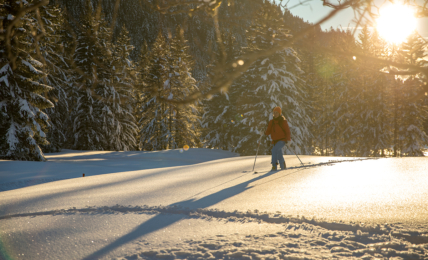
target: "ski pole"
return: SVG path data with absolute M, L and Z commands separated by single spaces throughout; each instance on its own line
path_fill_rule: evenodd
M 294 149 L 292 149 L 287 143 L 288 148 L 290 148 L 297 157 L 299 160 L 302 166 L 304 166 L 304 165 L 298 156 L 295 152 Z
M 261 135 L 258 141 L 258 145 L 257 149 L 254 163 L 253 168 L 252 172 L 253 171 L 254 171 L 255 166 L 256 162 L 256 160 L 258 153 L 259 148 L 261 141 L 261 137 L 262 139 L 263 135 Z

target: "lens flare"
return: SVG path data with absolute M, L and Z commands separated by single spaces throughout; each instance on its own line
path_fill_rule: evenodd
M 186 151 L 190 150 L 189 149 L 189 146 L 188 145 L 184 145 L 183 149 Z

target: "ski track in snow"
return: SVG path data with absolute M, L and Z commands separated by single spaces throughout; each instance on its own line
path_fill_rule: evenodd
M 300 217 L 285 216 L 279 212 L 273 213 L 254 211 L 241 212 L 237 211 L 229 212 L 213 209 L 202 209 L 192 210 L 175 206 L 127 206 L 117 205 L 112 207 L 89 207 L 78 209 L 74 208 L 1 216 L 0 220 L 29 217 L 67 215 L 85 215 L 126 214 L 167 215 L 179 215 L 188 220 L 202 220 L 220 225 L 222 222 L 237 225 L 241 232 L 229 234 L 219 234 L 207 237 L 192 239 L 186 239 L 174 246 L 151 245 L 143 240 L 136 243 L 145 245 L 138 252 L 114 258 L 123 260 L 134 259 L 398 259 L 428 259 L 428 225 L 422 226 L 408 227 L 397 224 L 370 225 L 366 226 L 362 223 L 340 223 Z M 256 233 L 244 230 L 247 223 L 254 223 L 274 225 L 274 233 L 272 230 Z

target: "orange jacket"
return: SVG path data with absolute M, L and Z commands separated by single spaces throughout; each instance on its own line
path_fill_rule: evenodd
M 265 130 L 265 135 L 271 135 L 272 143 L 277 144 L 275 143 L 281 140 L 288 142 L 286 141 L 291 141 L 291 135 L 289 127 L 287 121 L 284 116 L 281 116 L 276 119 L 273 119 L 269 121 L 268 127 L 266 131 Z M 282 125 L 282 130 L 281 128 Z

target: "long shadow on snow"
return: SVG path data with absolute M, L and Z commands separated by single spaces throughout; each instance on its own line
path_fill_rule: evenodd
M 112 251 L 128 243 L 145 235 L 167 227 L 187 217 L 183 215 L 176 215 L 166 218 L 161 214 L 159 214 L 135 228 L 134 230 L 101 249 L 84 258 L 84 260 L 94 259 L 98 259 Z M 251 188 L 249 184 L 256 181 L 270 176 L 276 172 L 268 172 L 255 178 L 217 192 L 197 200 L 191 199 L 169 205 L 170 206 L 176 206 L 187 207 L 191 209 L 206 208 L 246 191 Z
M 204 163 L 213 163 L 219 160 L 226 160 L 230 159 L 239 160 L 245 160 L 249 158 L 245 157 L 240 157 L 231 153 L 227 156 L 219 152 L 212 152 L 198 156 L 196 160 L 193 156 L 198 151 L 195 149 L 190 149 L 191 153 L 179 153 L 179 151 L 174 150 L 150 152 L 112 152 L 107 154 L 83 155 L 75 155 L 68 157 L 60 157 L 51 159 L 47 162 L 21 162 L 22 166 L 28 163 L 32 163 L 36 167 L 25 167 L 17 171 L 24 171 L 16 173 L 16 163 L 7 161 L 2 163 L 2 168 L 0 172 L 10 173 L 15 172 L 14 175 L 23 175 L 19 179 L 11 182 L 2 182 L 0 179 L 0 191 L 7 191 L 60 180 L 81 178 L 83 172 L 87 177 L 91 176 L 123 172 L 125 168 L 127 172 L 154 169 L 168 168 L 180 166 L 189 166 Z M 86 160 L 85 167 L 76 172 L 76 166 L 80 167 L 81 162 L 76 162 L 76 160 Z M 158 173 L 145 175 L 146 178 Z M 101 161 L 89 161 L 101 159 Z M 61 156 L 63 154 L 52 154 Z M 43 179 L 38 177 L 43 175 Z
M 10 208 L 25 207 L 30 206 L 39 201 L 54 200 L 62 198 L 69 196 L 74 196 L 82 193 L 88 190 L 103 189 L 111 187 L 120 186 L 121 184 L 132 183 L 148 178 L 155 176 L 161 176 L 175 171 L 179 171 L 182 169 L 165 168 L 158 171 L 148 174 L 141 175 L 137 175 L 134 177 L 126 179 L 120 181 L 112 180 L 110 182 L 101 184 L 95 183 L 92 185 L 82 185 L 82 187 L 76 188 L 69 190 L 57 190 L 48 194 L 41 194 L 43 195 L 34 194 L 29 198 L 23 199 L 19 202 L 15 203 L 11 206 L 0 205 L 0 215 L 14 214 L 15 212 L 11 211 L 10 213 Z M 239 157 L 235 159 L 238 163 L 243 160 L 248 160 L 248 157 Z M 206 165 L 215 165 L 217 161 L 205 162 Z M 229 172 L 224 172 L 221 176 L 226 177 L 231 173 Z M 223 160 L 233 159 L 233 158 L 227 158 Z M 200 181 L 207 181 L 207 179 L 203 179 L 205 180 Z M 84 178 L 80 180 L 86 180 Z

